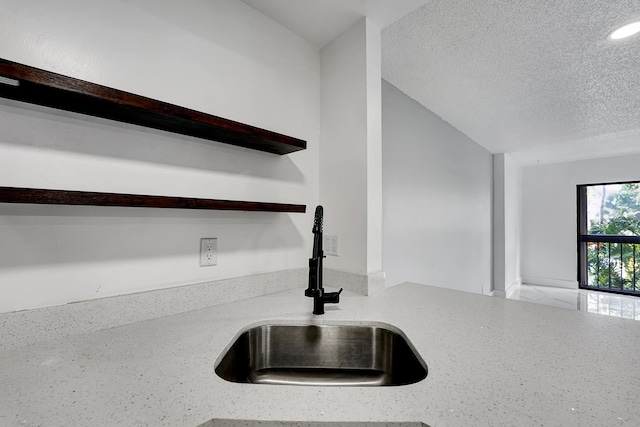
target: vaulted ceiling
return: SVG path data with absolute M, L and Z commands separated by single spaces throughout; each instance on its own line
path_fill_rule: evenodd
M 640 34 L 624 40 L 612 41 L 606 37 L 617 26 L 640 18 L 640 0 L 394 0 L 243 0 L 320 47 L 365 15 L 382 27 L 383 77 L 408 95 L 493 153 L 510 153 L 523 164 L 533 164 L 640 153 Z

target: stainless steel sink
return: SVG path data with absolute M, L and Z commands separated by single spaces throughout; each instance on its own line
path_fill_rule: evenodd
M 228 381 L 240 383 L 328 386 L 397 386 L 410 384 L 423 380 L 427 375 L 427 366 L 401 331 L 389 325 L 286 325 L 266 324 L 242 331 L 220 360 L 215 370 L 218 376 Z

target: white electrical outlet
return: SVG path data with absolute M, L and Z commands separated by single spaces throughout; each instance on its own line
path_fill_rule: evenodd
M 324 246 L 323 250 L 325 255 L 334 256 L 339 256 L 339 237 L 336 235 L 324 235 Z
M 209 266 L 217 266 L 217 238 L 202 238 L 200 248 L 200 267 Z

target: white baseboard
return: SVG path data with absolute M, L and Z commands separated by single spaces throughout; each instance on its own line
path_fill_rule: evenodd
M 505 294 L 505 298 L 510 298 L 513 294 L 519 287 L 522 283 L 522 279 L 520 278 L 511 283 L 507 288 Z
M 491 291 L 488 295 L 491 296 L 503 298 L 509 298 L 518 288 L 522 283 L 522 279 L 520 278 L 519 278 L 507 286 L 506 290 L 495 290 Z
M 523 276 L 521 283 L 529 285 L 546 286 L 562 288 L 569 289 L 578 289 L 578 284 L 577 280 L 567 280 L 547 278 L 526 276 Z

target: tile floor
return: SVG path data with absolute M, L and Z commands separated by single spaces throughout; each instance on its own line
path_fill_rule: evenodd
M 520 300 L 570 309 L 575 309 L 597 314 L 640 320 L 640 297 L 627 296 L 608 293 L 585 290 L 581 289 L 577 290 L 521 284 L 508 299 Z

